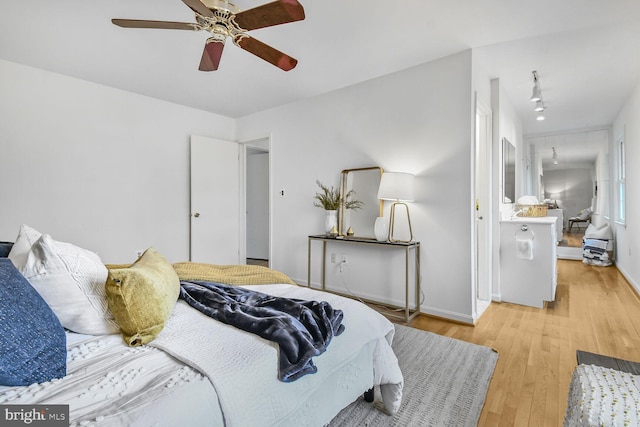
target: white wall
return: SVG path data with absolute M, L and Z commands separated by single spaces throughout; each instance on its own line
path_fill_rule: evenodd
M 638 292 L 640 292 L 640 265 L 638 261 L 640 254 L 640 227 L 638 223 L 640 216 L 640 199 L 638 190 L 640 186 L 640 168 L 636 167 L 640 162 L 640 85 L 638 85 L 633 92 L 614 122 L 612 139 L 614 143 L 610 151 L 610 157 L 615 159 L 615 142 L 620 136 L 624 136 L 626 151 L 626 184 L 627 192 L 626 215 L 626 225 L 614 223 L 615 241 L 616 246 L 615 253 L 617 267 L 633 285 Z M 613 184 L 611 188 L 615 188 L 616 169 L 612 167 L 611 178 Z M 614 203 L 611 207 L 610 211 L 613 220 L 616 211 Z M 614 196 L 612 200 L 618 200 Z
M 423 312 L 471 322 L 471 171 L 472 99 L 471 52 L 458 54 L 306 100 L 239 119 L 237 125 L 239 141 L 272 135 L 271 150 L 273 214 L 273 267 L 306 284 L 307 275 L 307 236 L 323 232 L 324 212 L 313 206 L 317 178 L 327 185 L 338 186 L 342 169 L 379 165 L 387 171 L 402 171 L 416 174 L 416 202 L 410 205 L 414 235 L 422 244 L 422 286 L 424 293 Z M 350 274 L 342 276 L 350 288 L 370 288 L 371 292 L 383 292 L 393 279 L 377 277 L 375 273 L 355 272 L 357 257 L 354 253 Z M 399 277 L 393 286 L 404 286 L 404 277 Z M 284 188 L 285 196 L 279 196 Z
M 5 184 L 0 191 L 0 240 L 13 240 L 21 222 L 61 239 L 97 251 L 107 263 L 132 261 L 136 251 L 153 245 L 171 261 L 187 260 L 189 235 L 189 183 L 188 144 L 190 133 L 226 139 L 251 140 L 271 135 L 271 196 L 273 200 L 273 266 L 301 282 L 307 282 L 307 235 L 322 232 L 325 213 L 312 205 L 316 178 L 329 185 L 338 185 L 341 169 L 378 165 L 386 170 L 416 173 L 416 203 L 410 205 L 415 238 L 422 242 L 421 270 L 423 295 L 422 311 L 467 322 L 472 321 L 471 283 L 472 153 L 473 82 L 470 51 L 451 56 L 314 98 L 235 120 L 0 60 L 0 113 L 3 118 L 3 131 L 0 137 L 3 165 L 0 177 Z M 357 273 L 354 263 L 348 285 L 373 286 L 384 292 L 391 282 L 404 284 L 404 277 L 378 277 L 372 272 Z
M 611 223 L 610 219 L 610 215 L 612 203 L 611 196 L 611 188 L 612 183 L 610 173 L 610 160 L 609 149 L 611 138 L 611 131 L 607 130 L 603 138 L 606 138 L 606 143 L 601 148 L 598 154 L 595 165 L 596 173 L 597 192 L 594 205 L 594 212 L 592 218 L 592 223 L 597 227 L 607 223 Z
M 491 79 L 491 106 L 493 113 L 493 173 L 492 178 L 494 183 L 493 188 L 495 192 L 493 199 L 492 232 L 493 252 L 492 275 L 493 279 L 492 290 L 494 300 L 501 300 L 500 281 L 500 221 L 503 210 L 510 214 L 513 210 L 513 204 L 503 205 L 502 158 L 502 139 L 507 138 L 516 148 L 516 200 L 523 195 L 525 188 L 526 155 L 523 142 L 522 123 L 513 105 L 502 89 L 499 79 Z
M 234 121 L 224 117 L 36 69 L 0 60 L 0 157 L 2 164 L 0 171 L 0 240 L 15 240 L 20 224 L 26 223 L 58 240 L 67 241 L 98 252 L 105 263 L 133 262 L 137 250 L 153 246 L 172 262 L 188 260 L 189 251 L 189 134 L 196 134 L 229 139 L 234 137 Z
M 545 193 L 544 197 L 551 199 L 553 194 L 560 194 L 556 197 L 558 206 L 563 211 L 563 215 L 565 226 L 568 224 L 566 219 L 579 215 L 580 211 L 591 206 L 593 201 L 594 191 L 594 186 L 595 166 L 586 169 L 581 167 L 558 169 L 549 169 L 544 172 L 543 179 Z M 579 226 L 585 227 L 584 223 Z

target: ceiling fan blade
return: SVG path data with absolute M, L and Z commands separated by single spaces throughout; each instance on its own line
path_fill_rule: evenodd
M 297 64 L 297 60 L 274 48 L 256 39 L 246 35 L 240 35 L 235 41 L 236 44 L 243 49 L 257 56 L 283 70 L 288 71 L 294 68 Z
M 201 29 L 200 25 L 193 23 L 189 23 L 165 21 L 132 20 L 128 19 L 112 19 L 112 23 L 118 26 L 126 28 L 142 28 L 165 29 L 190 30 L 197 31 Z
M 235 22 L 240 28 L 248 31 L 261 28 L 302 20 L 305 18 L 304 10 L 301 4 L 296 0 L 279 0 L 240 12 L 235 15 Z
M 199 0 L 182 0 L 186 5 L 194 11 L 205 17 L 213 18 L 214 16 L 213 12 L 208 8 Z
M 200 71 L 213 71 L 217 70 L 219 65 L 224 46 L 224 40 L 218 40 L 213 38 L 209 38 L 206 42 L 203 52 L 199 68 Z

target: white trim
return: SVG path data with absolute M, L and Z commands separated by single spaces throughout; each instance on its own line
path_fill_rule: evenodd
M 615 153 L 614 176 L 615 188 L 615 222 L 626 227 L 627 208 L 627 198 L 629 193 L 626 184 L 626 152 L 625 133 L 623 130 L 622 134 L 617 136 L 614 143 Z M 621 184 L 624 188 L 624 201 L 621 201 Z
M 246 242 L 246 223 L 247 219 L 246 214 L 246 200 L 247 194 L 246 182 L 247 174 L 246 176 L 247 148 L 254 148 L 269 153 L 268 171 L 269 189 L 269 203 L 268 258 L 269 265 L 272 269 L 274 264 L 273 255 L 273 196 L 273 174 L 271 150 L 272 137 L 269 135 L 242 141 L 236 141 L 242 146 L 240 163 L 241 169 L 241 195 L 241 210 L 240 214 L 241 218 L 240 237 L 240 260 L 246 260 L 247 247 Z
M 639 284 L 633 280 L 629 274 L 622 268 L 617 264 L 616 263 L 616 267 L 624 277 L 635 290 L 639 295 L 640 293 L 640 284 Z

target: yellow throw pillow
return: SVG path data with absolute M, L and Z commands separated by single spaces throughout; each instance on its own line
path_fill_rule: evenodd
M 145 344 L 153 340 L 160 332 L 172 312 L 179 295 L 180 287 L 180 281 L 171 264 L 159 253 L 154 248 L 148 248 L 131 267 L 110 269 L 106 283 L 106 293 L 109 307 L 115 319 L 122 331 L 124 341 L 131 346 L 137 346 Z

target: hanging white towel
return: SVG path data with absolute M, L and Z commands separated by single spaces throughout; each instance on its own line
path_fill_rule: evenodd
M 533 239 L 530 237 L 522 237 L 516 236 L 516 254 L 518 259 L 531 260 L 533 259 Z

